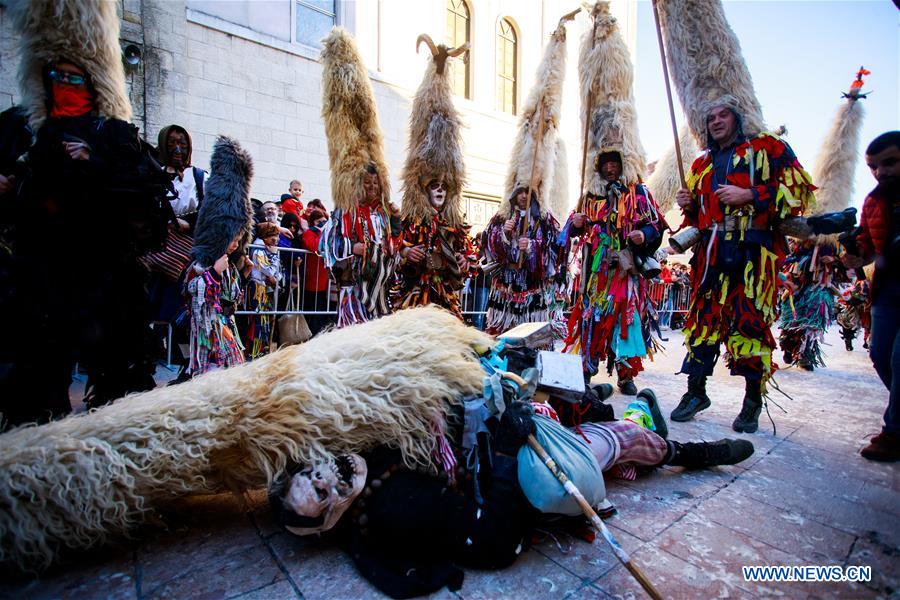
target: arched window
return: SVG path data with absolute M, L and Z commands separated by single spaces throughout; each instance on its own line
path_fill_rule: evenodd
M 447 44 L 454 48 L 471 41 L 471 21 L 469 8 L 465 0 L 447 0 Z M 467 98 L 471 98 L 469 83 L 470 79 L 469 66 L 470 62 L 468 59 L 464 61 L 460 58 L 449 60 L 447 64 L 449 68 L 448 75 L 451 89 L 453 93 Z
M 517 83 L 516 79 L 517 67 L 517 35 L 514 27 L 510 21 L 504 18 L 499 21 L 497 33 L 497 109 L 510 114 L 516 114 L 517 100 Z

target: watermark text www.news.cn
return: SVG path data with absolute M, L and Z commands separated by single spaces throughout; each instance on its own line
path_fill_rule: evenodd
M 840 566 L 803 565 L 799 566 L 742 566 L 742 573 L 745 581 L 759 582 L 871 582 L 871 566 L 849 566 L 845 568 Z

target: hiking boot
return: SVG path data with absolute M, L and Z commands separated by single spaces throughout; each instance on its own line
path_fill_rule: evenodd
M 648 405 L 655 428 L 655 433 L 664 439 L 668 437 L 668 430 L 667 425 L 661 412 L 654 391 L 648 387 L 640 391 L 637 395 L 638 399 L 644 400 Z
M 632 396 L 636 395 L 638 391 L 633 379 L 632 377 L 631 379 L 621 380 L 621 378 L 618 382 L 618 387 L 620 391 L 623 395 Z
M 668 442 L 674 446 L 674 454 L 667 464 L 674 466 L 680 466 L 690 469 L 701 468 L 722 465 L 731 465 L 739 463 L 751 456 L 754 452 L 754 447 L 752 443 L 746 440 L 723 439 L 715 442 L 683 443 L 672 441 Z
M 753 433 L 757 431 L 758 427 L 758 421 L 762 408 L 761 385 L 760 381 L 747 381 L 745 391 L 742 408 L 739 414 L 733 422 L 732 427 L 733 430 L 740 433 Z
M 604 383 L 600 384 L 596 384 L 589 386 L 596 396 L 600 401 L 604 401 L 613 395 L 614 391 L 612 384 L 608 383 Z
M 685 422 L 690 420 L 699 412 L 709 407 L 712 404 L 706 393 L 705 389 L 706 377 L 691 375 L 688 379 L 688 390 L 682 397 L 678 406 L 671 412 L 670 419 L 677 422 Z
M 883 432 L 873 437 L 868 445 L 859 452 L 863 457 L 869 460 L 881 462 L 897 462 L 900 458 L 900 434 L 895 434 Z

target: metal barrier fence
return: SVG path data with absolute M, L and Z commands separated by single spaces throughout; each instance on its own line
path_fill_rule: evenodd
M 660 325 L 675 329 L 687 312 L 690 302 L 690 287 L 681 283 L 671 283 L 667 284 L 651 282 L 649 292 L 650 297 L 656 304 Z
M 244 295 L 243 303 L 239 310 L 234 311 L 236 315 L 277 315 L 292 314 L 315 315 L 337 315 L 339 289 L 321 262 L 309 268 L 308 261 L 317 255 L 304 249 L 288 248 L 278 248 L 282 270 L 281 281 L 274 287 L 273 310 L 255 310 L 248 307 L 248 294 Z M 463 315 L 477 324 L 486 315 L 487 291 L 484 275 L 467 280 L 464 287 L 459 293 Z M 317 293 L 307 290 L 307 276 L 314 277 L 324 276 L 327 281 L 326 289 Z M 252 244 L 247 252 L 257 249 L 264 250 L 264 246 Z M 324 275 L 317 274 L 318 267 L 324 270 Z

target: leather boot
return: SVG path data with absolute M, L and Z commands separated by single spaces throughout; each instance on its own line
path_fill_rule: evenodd
M 706 376 L 689 375 L 688 380 L 688 391 L 683 395 L 679 404 L 672 412 L 670 416 L 672 421 L 681 422 L 685 422 L 690 420 L 699 412 L 709 407 L 712 403 L 706 393 Z
M 714 442 L 684 443 L 671 441 L 667 442 L 673 446 L 673 454 L 667 464 L 674 466 L 682 466 L 689 469 L 700 468 L 722 465 L 731 465 L 739 463 L 753 454 L 754 450 L 753 444 L 747 440 L 724 439 Z
M 732 429 L 737 432 L 746 433 L 753 433 L 757 431 L 758 427 L 758 421 L 762 408 L 761 382 L 757 380 L 746 380 L 745 394 L 741 411 L 732 423 Z

